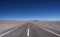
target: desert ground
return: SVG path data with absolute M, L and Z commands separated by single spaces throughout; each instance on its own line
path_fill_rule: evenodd
M 4 31 L 8 29 L 12 28 L 19 25 L 28 23 L 29 22 L 36 24 L 39 24 L 45 27 L 50 28 L 55 30 L 60 31 L 60 21 L 45 21 L 33 20 L 23 21 L 11 20 L 0 20 L 0 34 Z
M 0 34 L 4 31 L 8 29 L 12 28 L 21 24 L 25 24 L 26 22 L 27 21 L 22 21 L 10 20 L 0 20 Z

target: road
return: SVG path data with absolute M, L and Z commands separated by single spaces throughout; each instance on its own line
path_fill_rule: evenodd
M 58 36 L 45 30 L 31 23 L 29 23 L 25 24 L 25 25 L 14 30 L 8 33 L 6 31 L 5 35 L 4 33 L 0 35 L 0 37 L 60 37 L 60 36 Z M 7 33 L 7 34 L 6 35 L 6 33 Z M 1 36 L 2 35 L 4 36 Z
M 0 37 L 27 37 L 26 33 L 28 32 L 26 32 L 27 26 L 28 25 L 25 25 L 21 27 L 17 26 L 15 30 L 13 27 L 13 29 L 7 32 L 2 34 L 1 36 L 0 34 Z
M 58 36 L 57 36 L 49 32 L 42 29 L 38 27 L 33 25 L 32 27 L 31 25 L 30 32 L 30 37 L 60 37 Z

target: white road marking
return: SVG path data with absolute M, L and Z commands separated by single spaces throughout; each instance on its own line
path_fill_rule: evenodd
M 60 37 L 60 35 L 48 29 L 41 27 L 40 28 L 51 33 L 56 35 Z M 38 27 L 39 27 L 39 26 L 38 25 Z
M 19 28 L 21 26 L 17 26 L 15 27 L 17 28 L 13 27 L 14 29 L 8 31 L 2 34 L 0 34 L 0 37 L 4 37 L 3 36 L 8 34 Z
M 14 30 L 11 30 L 7 32 L 0 35 L 0 37 L 1 37 L 8 34 Z
M 29 27 L 27 30 L 27 36 L 29 36 Z

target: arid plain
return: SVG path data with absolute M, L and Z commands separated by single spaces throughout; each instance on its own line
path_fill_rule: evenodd
M 45 21 L 33 20 L 23 21 L 11 20 L 0 20 L 0 34 L 4 31 L 8 29 L 12 28 L 19 25 L 28 23 L 28 22 L 36 24 L 36 25 L 39 24 L 43 26 L 44 26 L 44 27 L 49 29 L 50 27 L 52 30 L 52 31 L 56 30 L 58 34 L 59 33 L 60 35 L 59 31 L 60 33 L 60 21 Z

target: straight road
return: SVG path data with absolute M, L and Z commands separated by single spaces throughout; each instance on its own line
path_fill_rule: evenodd
M 30 28 L 30 37 L 60 37 L 56 35 L 44 30 L 40 28 L 35 25 L 31 25 Z
M 2 33 L 3 36 L 0 35 L 0 37 L 27 37 L 26 33 L 27 35 L 27 25 L 25 25 L 21 27 L 15 27 L 18 29 L 12 30 L 10 33 L 10 31 L 3 34 Z M 7 34 L 6 35 L 6 33 L 7 33 Z
M 15 30 L 3 36 L 0 35 L 2 37 L 60 37 L 60 36 L 58 36 L 45 30 L 31 23 L 28 23 L 23 26 L 19 28 L 18 28 Z

